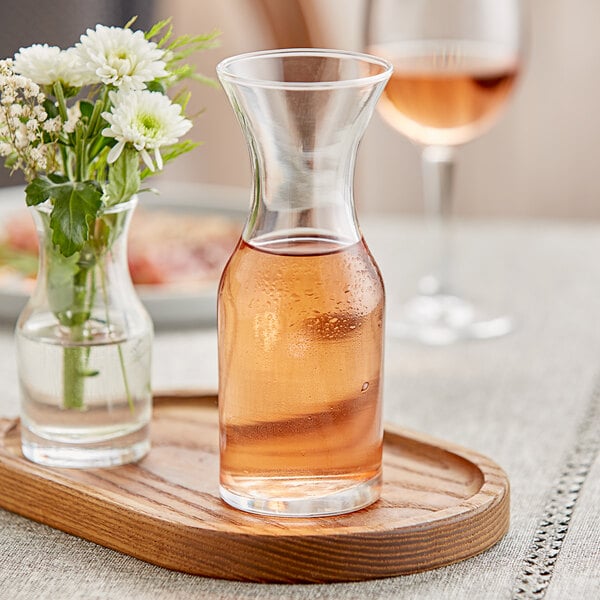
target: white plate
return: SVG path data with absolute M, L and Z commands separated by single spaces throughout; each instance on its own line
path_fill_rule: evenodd
M 250 195 L 246 189 L 199 184 L 184 184 L 162 181 L 158 184 L 160 195 L 145 193 L 140 198 L 140 206 L 150 209 L 168 209 L 174 212 L 185 212 L 197 214 L 218 214 L 229 216 L 240 222 L 240 230 L 244 220 Z M 206 326 L 215 324 L 216 318 L 216 295 L 218 281 L 187 290 L 175 289 L 168 286 L 152 285 L 137 286 L 138 293 L 157 328 Z M 28 299 L 27 292 L 17 284 L 0 283 L 0 320 L 6 322 L 14 322 Z M 25 206 L 23 186 L 0 188 L 0 229 L 4 218 Z

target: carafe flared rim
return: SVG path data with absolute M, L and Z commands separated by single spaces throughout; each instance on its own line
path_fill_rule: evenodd
M 224 59 L 217 65 L 216 70 L 219 78 L 223 81 L 238 85 L 275 89 L 298 91 L 332 90 L 336 89 L 375 85 L 389 78 L 393 69 L 392 64 L 383 58 L 360 52 L 319 48 L 289 48 L 285 49 L 258 51 L 241 54 Z M 337 59 L 341 61 L 352 61 L 380 68 L 379 72 L 369 74 L 361 76 L 320 81 L 284 81 L 279 79 L 248 76 L 239 72 L 234 72 L 234 67 L 249 65 L 253 62 L 262 59 L 281 59 L 307 57 Z

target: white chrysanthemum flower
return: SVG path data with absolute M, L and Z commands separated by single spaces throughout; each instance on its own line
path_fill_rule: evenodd
M 94 76 L 105 85 L 112 85 L 121 89 L 134 90 L 145 89 L 146 83 L 167 75 L 165 68 L 164 51 L 158 48 L 157 44 L 146 39 L 142 31 L 133 31 L 127 28 L 109 27 L 97 25 L 95 30 L 89 29 L 76 46 L 79 57 L 89 76 Z
M 57 79 L 55 76 L 55 70 L 61 50 L 58 46 L 50 46 L 47 44 L 35 44 L 26 48 L 21 48 L 17 54 L 15 54 L 13 68 L 14 72 L 29 78 L 40 85 L 52 85 Z
M 62 62 L 62 69 L 66 76 L 61 80 L 72 87 L 81 87 L 100 83 L 100 80 L 94 72 L 90 73 L 89 69 L 83 61 L 79 49 L 72 47 L 63 51 L 60 57 Z
M 35 44 L 26 48 L 21 48 L 14 58 L 14 72 L 21 74 L 39 85 L 52 85 L 59 81 L 65 85 L 73 87 L 80 87 L 92 82 L 82 68 L 79 57 L 74 48 L 63 50 L 56 46 Z
M 181 105 L 172 103 L 168 97 L 160 93 L 145 90 L 130 93 L 123 91 L 109 93 L 113 107 L 111 111 L 102 113 L 103 118 L 111 125 L 102 131 L 103 136 L 115 138 L 118 142 L 110 151 L 107 159 L 110 164 L 117 160 L 126 144 L 131 143 L 139 153 L 150 170 L 155 171 L 155 166 L 147 150 L 154 150 L 154 157 L 158 170 L 162 169 L 163 163 L 159 148 L 174 143 L 191 128 L 192 123 L 181 114 Z

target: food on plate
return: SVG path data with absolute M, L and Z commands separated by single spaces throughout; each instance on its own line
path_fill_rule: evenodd
M 239 237 L 240 229 L 239 223 L 220 215 L 207 215 L 203 216 L 163 211 L 139 211 L 134 215 L 129 237 L 129 266 L 133 281 L 137 284 L 181 284 L 196 283 L 217 280 Z
M 130 270 L 133 282 L 137 285 L 162 286 L 185 288 L 218 280 L 222 270 L 239 237 L 240 223 L 219 214 L 197 214 L 164 210 L 151 210 L 137 209 L 130 228 L 128 252 Z M 26 287 L 30 288 L 34 280 L 37 266 L 37 236 L 31 216 L 24 209 L 11 215 L 4 221 L 0 235 L 0 281 L 13 281 L 18 275 Z

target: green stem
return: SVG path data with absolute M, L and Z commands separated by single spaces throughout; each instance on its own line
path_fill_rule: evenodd
M 77 181 L 85 181 L 86 167 L 85 143 L 83 127 L 79 122 L 75 132 L 75 148 L 76 166 L 75 173 Z
M 102 100 L 98 99 L 94 105 L 93 111 L 88 125 L 87 132 L 87 137 L 90 138 L 95 135 L 95 130 L 98 125 L 100 118 L 101 113 L 104 108 Z
M 62 85 L 60 82 L 55 82 L 53 88 L 54 94 L 56 98 L 59 114 L 64 124 L 68 119 L 68 112 L 66 102 Z
M 127 371 L 124 358 L 121 344 L 119 343 L 117 347 L 118 354 L 123 382 L 128 403 L 131 414 L 135 413 L 135 408 L 128 381 Z M 106 310 L 105 316 L 107 326 L 110 330 L 111 325 L 108 304 L 108 296 L 106 284 L 106 276 L 102 263 L 99 267 L 101 278 L 101 284 L 103 297 Z
M 85 356 L 82 347 L 78 346 L 69 346 L 64 348 L 63 373 L 63 406 L 67 409 L 82 409 L 84 406 L 84 398 L 85 378 L 82 374 L 84 367 L 84 360 Z M 73 341 L 80 341 L 83 337 L 81 327 L 75 325 L 71 330 Z
M 75 291 L 73 299 L 69 342 L 75 345 L 64 347 L 63 366 L 63 406 L 67 409 L 83 409 L 85 396 L 85 380 L 87 376 L 86 365 L 86 348 L 79 344 L 84 341 L 84 326 L 89 309 L 86 305 L 89 300 L 86 293 L 88 269 L 81 269 L 75 276 Z
M 63 164 L 63 170 L 65 175 L 71 180 L 73 179 L 72 167 L 68 155 L 67 150 L 65 146 L 59 143 L 60 152 Z
M 103 92 L 101 98 L 96 101 L 88 128 L 88 137 L 92 138 L 99 134 L 102 128 L 106 127 L 106 122 L 101 121 L 101 113 L 107 110 L 109 101 L 109 88 L 105 87 Z
M 135 408 L 129 387 L 128 380 L 124 358 L 121 344 L 119 342 L 117 348 L 121 370 L 123 378 L 123 381 L 130 411 L 133 415 L 135 411 Z

